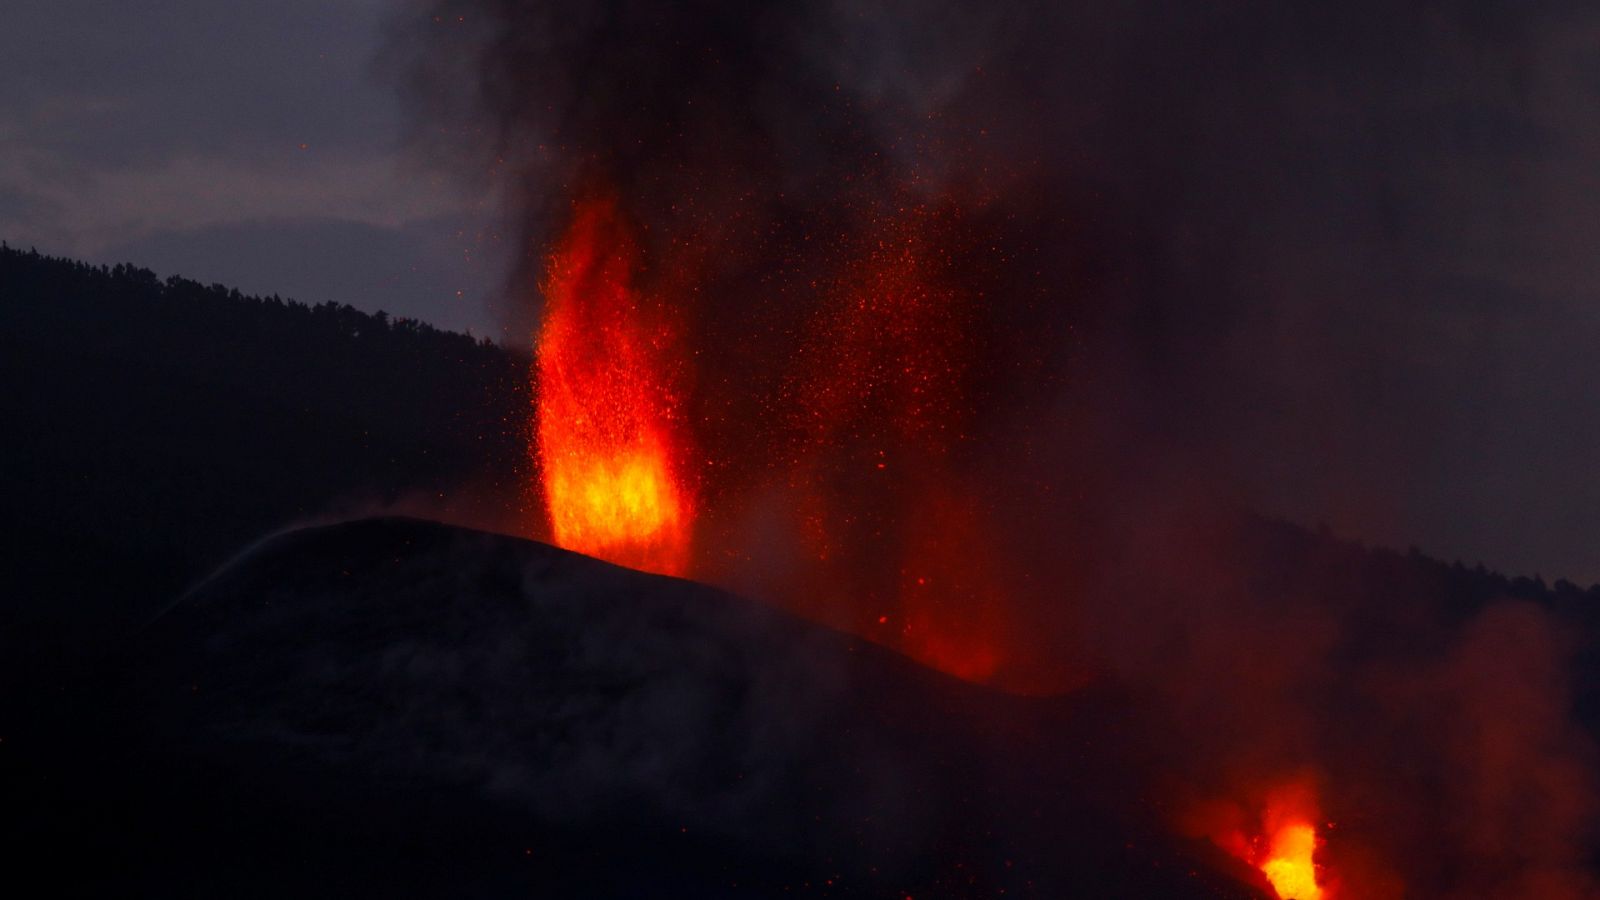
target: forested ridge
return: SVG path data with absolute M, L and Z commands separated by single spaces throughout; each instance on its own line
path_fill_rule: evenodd
M 528 358 L 489 341 L 334 303 L 310 305 L 157 274 L 130 265 L 93 266 L 0 245 L 0 414 L 6 428 L 0 446 L 0 543 L 9 559 L 0 574 L 0 649 L 11 664 L 61 658 L 114 640 L 257 537 L 308 519 L 389 510 L 395 500 L 439 498 L 479 526 L 510 530 L 526 513 Z M 1260 590 L 1283 599 L 1384 611 L 1411 604 L 1465 619 L 1493 601 L 1516 599 L 1545 604 L 1570 617 L 1584 658 L 1596 657 L 1590 643 L 1600 590 L 1435 560 L 1420 552 L 1372 548 L 1297 525 L 1256 519 L 1243 551 Z M 1589 678 L 1579 684 L 1580 704 L 1600 712 Z
M 409 496 L 450 498 L 471 490 L 476 504 L 499 504 L 496 514 L 515 515 L 525 448 L 528 359 L 489 341 L 330 302 L 314 305 L 156 274 L 131 265 L 94 266 L 0 245 L 0 412 L 7 436 L 0 443 L 0 493 L 6 500 L 0 536 L 10 561 L 4 568 L 3 649 L 46 658 L 115 637 L 254 538 L 308 517 L 380 507 Z

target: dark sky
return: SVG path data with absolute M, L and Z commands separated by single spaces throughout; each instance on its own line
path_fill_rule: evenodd
M 1167 286 L 1166 322 L 1193 334 L 1186 378 L 1214 361 L 1213 415 L 1235 423 L 1225 450 L 1261 508 L 1356 537 L 1549 578 L 1600 579 L 1600 301 L 1600 15 L 1577 3 L 1465 0 L 1425 4 L 1061 4 L 1061 19 L 1020 28 L 1017 92 L 1056 112 L 1026 123 L 1017 139 L 1031 157 L 1074 174 L 1150 234 L 1152 267 Z M 399 92 L 375 61 L 395 4 L 384 0 L 220 4 L 190 0 L 12 0 L 0 37 L 0 238 L 94 261 L 122 261 L 314 302 L 329 298 L 498 336 L 493 308 L 507 253 L 495 250 L 493 204 L 402 151 Z M 957 95 L 963 74 L 942 75 L 946 52 L 918 55 L 939 24 L 925 16 L 906 42 L 904 4 L 869 2 L 875 51 L 856 74 L 890 92 L 902 81 Z M 952 58 L 983 62 L 982 46 Z
M 393 4 L 380 0 L 292 0 L 238 4 L 172 0 L 19 0 L 7 4 L 0 38 L 0 189 L 0 237 L 11 243 L 99 262 L 129 261 L 167 273 L 315 302 L 330 300 L 426 319 L 444 327 L 494 333 L 484 296 L 499 284 L 498 265 L 482 259 L 490 219 L 455 185 L 401 153 L 397 91 L 374 63 Z

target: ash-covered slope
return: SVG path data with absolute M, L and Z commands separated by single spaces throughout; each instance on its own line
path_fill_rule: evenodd
M 411 520 L 380 519 L 291 533 L 266 543 L 178 604 L 144 634 L 117 688 L 123 725 L 115 731 L 139 777 L 104 776 L 105 785 L 136 785 L 104 805 L 114 880 L 186 893 L 539 896 L 1232 897 L 1259 897 L 1227 860 L 1163 837 L 1139 792 L 1128 729 L 1109 691 L 1050 701 L 1012 697 L 954 681 L 878 647 L 692 583 L 640 574 L 539 544 Z

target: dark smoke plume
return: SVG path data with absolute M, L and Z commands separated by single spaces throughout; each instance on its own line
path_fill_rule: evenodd
M 1436 524 L 1461 547 L 1481 547 L 1485 533 L 1446 503 L 1490 463 L 1522 473 L 1525 448 L 1493 422 L 1531 415 L 1504 360 L 1525 350 L 1559 269 L 1518 271 L 1505 248 L 1541 233 L 1523 205 L 1555 193 L 1528 165 L 1564 166 L 1548 108 L 1573 32 L 1593 33 L 1594 15 L 1571 3 L 901 3 L 440 0 L 418 4 L 396 25 L 393 58 L 404 64 L 419 145 L 460 178 L 496 187 L 527 252 L 508 278 L 507 314 L 523 334 L 535 327 L 544 254 L 574 198 L 600 186 L 616 195 L 642 235 L 645 287 L 682 310 L 695 367 L 693 426 L 705 457 L 702 573 L 868 636 L 890 614 L 981 633 L 1005 660 L 993 677 L 1016 686 L 1058 690 L 1091 673 L 1120 679 L 1147 702 L 1159 758 L 1150 777 L 1177 827 L 1202 837 L 1252 815 L 1281 781 L 1314 785 L 1321 814 L 1341 825 L 1326 854 L 1348 897 L 1578 898 L 1596 892 L 1588 848 L 1595 810 L 1590 737 L 1573 719 L 1567 617 L 1511 601 L 1454 602 L 1450 578 L 1412 578 L 1406 560 L 1263 525 L 1239 507 L 1323 520 L 1380 539 Z M 954 560 L 929 576 L 943 591 L 920 613 L 895 585 L 911 557 Z M 817 568 L 803 523 L 827 523 L 829 566 Z M 880 294 L 905 300 L 856 314 L 838 298 Z M 923 372 L 939 390 L 923 394 L 889 372 Z M 1534 473 L 1508 476 L 1529 493 L 1551 489 Z

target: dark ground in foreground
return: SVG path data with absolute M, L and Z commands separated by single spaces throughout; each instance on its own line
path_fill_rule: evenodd
M 1056 699 L 1016 698 L 957 682 L 875 646 L 689 582 L 643 575 L 543 545 L 412 520 L 386 518 L 291 533 L 270 541 L 183 600 L 90 679 L 36 703 L 25 727 L 4 743 L 12 798 L 29 825 L 11 873 L 70 892 L 93 887 L 170 896 L 400 895 L 626 897 L 714 896 L 1224 898 L 1257 896 L 1229 876 L 1250 876 L 1211 850 L 1166 839 L 1139 791 L 1133 727 L 1111 689 Z

